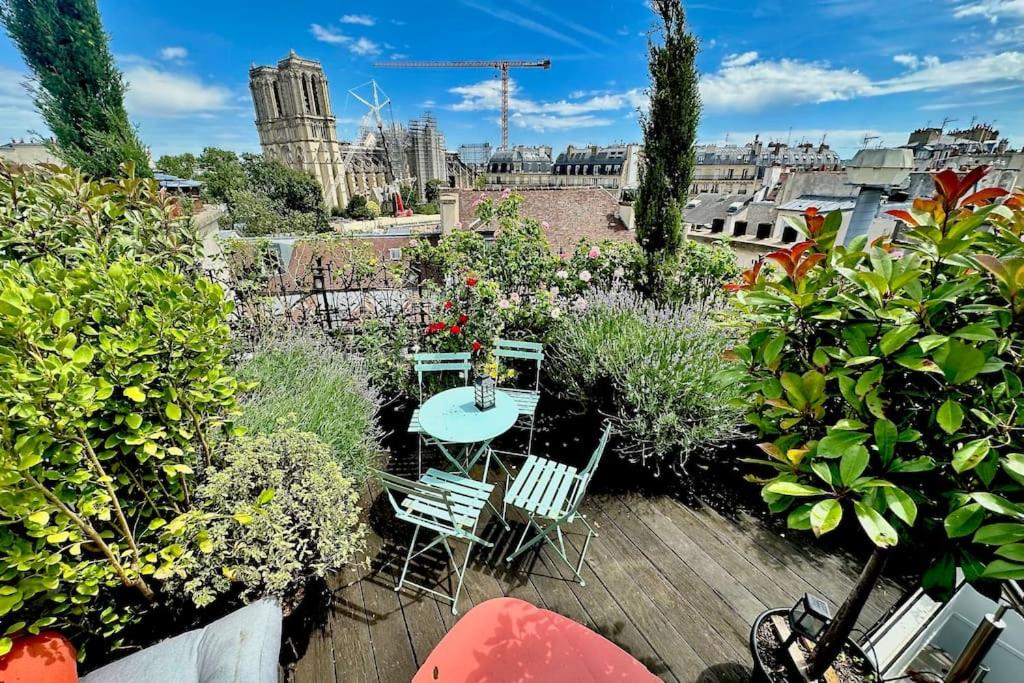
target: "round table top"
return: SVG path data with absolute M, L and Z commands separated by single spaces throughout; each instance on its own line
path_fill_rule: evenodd
M 474 389 L 471 385 L 444 391 L 429 398 L 420 408 L 420 426 L 429 435 L 443 442 L 466 444 L 487 441 L 501 435 L 513 426 L 518 418 L 518 409 L 514 400 L 507 394 L 497 389 L 495 393 L 495 406 L 488 410 L 482 411 L 476 408 L 474 400 Z

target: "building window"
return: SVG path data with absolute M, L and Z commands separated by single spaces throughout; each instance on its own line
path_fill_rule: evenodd
M 281 117 L 282 114 L 278 84 L 275 80 L 272 85 L 273 99 L 274 107 L 277 117 Z
M 389 248 L 388 253 L 388 257 L 390 261 L 400 261 L 402 258 L 402 248 Z

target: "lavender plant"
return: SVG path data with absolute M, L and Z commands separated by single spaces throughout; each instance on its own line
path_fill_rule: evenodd
M 576 304 L 574 314 L 569 316 L 554 330 L 548 370 L 569 396 L 608 416 L 624 439 L 620 452 L 628 458 L 658 467 L 664 464 L 680 468 L 694 451 L 718 445 L 738 435 L 743 414 L 731 404 L 736 391 L 717 377 L 727 362 L 722 359 L 731 337 L 729 329 L 716 323 L 722 310 L 722 298 L 712 290 L 689 306 L 658 304 L 622 287 L 591 292 Z

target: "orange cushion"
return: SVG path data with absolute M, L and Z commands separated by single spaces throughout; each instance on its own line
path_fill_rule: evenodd
M 509 683 L 523 681 L 534 683 L 594 683 L 610 681 L 653 682 L 660 681 L 638 661 L 616 645 L 582 625 L 563 616 L 514 598 L 500 598 L 487 601 L 473 608 L 459 621 L 430 654 L 413 679 L 413 683 L 466 683 L 470 682 Z
M 56 631 L 43 631 L 36 635 L 15 636 L 11 651 L 0 659 L 0 682 L 5 683 L 38 683 L 42 681 L 49 683 L 77 683 L 78 679 L 75 650 L 71 643 Z

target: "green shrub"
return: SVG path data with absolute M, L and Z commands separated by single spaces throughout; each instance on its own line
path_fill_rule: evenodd
M 160 265 L 188 269 L 200 259 L 201 247 L 192 227 L 175 200 L 165 195 L 154 180 L 133 178 L 133 168 L 125 165 L 126 177 L 115 179 L 90 180 L 78 170 L 7 166 L 0 160 L 0 259 L 25 263 L 45 255 L 53 256 L 66 265 L 87 262 L 94 265 L 124 256 L 149 260 Z
M 745 343 L 734 349 L 743 369 L 738 376 L 748 390 L 749 418 L 765 438 L 755 463 L 761 467 L 762 497 L 774 513 L 786 513 L 788 526 L 822 535 L 842 526 L 861 529 L 876 548 L 842 614 L 825 633 L 812 659 L 818 673 L 834 660 L 894 545 L 913 543 L 918 559 L 932 563 L 921 577 L 922 588 L 945 600 L 958 585 L 958 566 L 967 582 L 1024 578 L 1024 470 L 1021 366 L 1024 355 L 1024 248 L 1024 195 L 998 206 L 989 203 L 1006 192 L 997 188 L 972 192 L 987 171 L 982 166 L 962 178 L 949 169 L 935 175 L 937 196 L 915 201 L 912 211 L 894 212 L 908 226 L 896 244 L 883 237 L 869 245 L 862 236 L 845 245 L 835 244 L 842 220 L 837 210 L 826 218 L 810 208 L 797 226 L 807 240 L 767 256 L 777 268 L 767 275 L 758 263 L 731 288 L 747 323 Z
M 369 388 L 366 372 L 359 360 L 348 356 L 323 339 L 298 332 L 265 340 L 251 357 L 239 364 L 235 371 L 239 378 L 257 385 L 242 398 L 244 412 L 237 422 L 255 434 L 271 434 L 286 426 L 315 434 L 325 442 L 346 475 L 361 483 L 379 456 L 377 413 L 379 405 L 376 392 Z
M 182 273 L 195 246 L 180 242 L 173 206 L 159 203 L 150 183 L 130 179 L 113 183 L 84 183 L 76 173 L 31 173 L 5 179 L 18 193 L 0 200 L 5 257 L 0 264 L 0 444 L 0 620 L 7 635 L 27 625 L 29 630 L 52 624 L 82 636 L 80 650 L 91 636 L 110 638 L 135 616 L 138 605 L 155 597 L 157 582 L 169 575 L 183 550 L 179 542 L 198 464 L 211 462 L 210 432 L 224 424 L 235 408 L 236 383 L 223 368 L 230 341 L 225 319 L 230 308 L 220 287 Z M 0 638 L 0 654 L 11 646 L 7 636 Z
M 324 578 L 356 559 L 363 549 L 366 529 L 359 521 L 359 486 L 337 461 L 331 448 L 314 434 L 290 429 L 278 432 L 243 436 L 226 444 L 219 464 L 206 470 L 204 484 L 196 491 L 196 507 L 204 520 L 194 540 L 198 548 L 181 559 L 172 587 L 179 587 L 200 608 L 221 595 L 237 589 L 245 602 L 268 595 L 278 597 L 288 604 L 307 580 L 314 577 Z
M 344 216 L 353 220 L 369 220 L 375 217 L 368 205 L 367 199 L 361 195 L 353 195 L 350 199 L 345 209 Z
M 700 306 L 675 307 L 659 306 L 625 289 L 588 294 L 583 304 L 554 329 L 551 336 L 547 368 L 551 377 L 568 395 L 596 411 L 609 415 L 624 440 L 623 453 L 641 459 L 674 465 L 677 457 L 684 462 L 689 453 L 722 443 L 736 435 L 743 414 L 729 404 L 737 391 L 716 377 L 727 365 L 722 355 L 730 340 L 727 331 L 711 322 L 718 310 L 713 296 Z
M 717 291 L 725 284 L 735 280 L 739 275 L 742 269 L 737 265 L 735 252 L 728 246 L 723 244 L 706 244 L 692 240 L 684 240 L 677 253 L 678 265 L 674 274 L 666 279 L 666 298 L 670 301 L 689 303 L 701 300 L 708 292 Z

